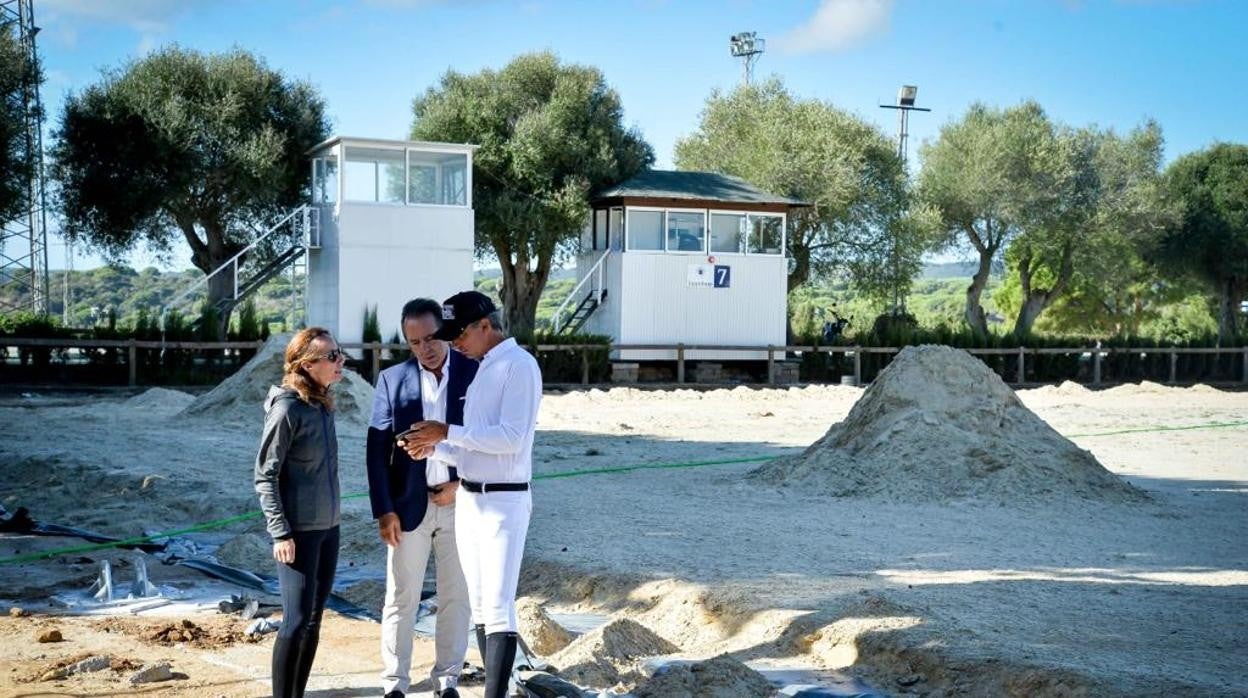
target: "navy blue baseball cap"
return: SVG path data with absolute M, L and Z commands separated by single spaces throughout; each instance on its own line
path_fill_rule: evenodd
M 465 291 L 454 295 L 444 301 L 442 305 L 442 324 L 434 335 L 435 339 L 450 341 L 457 339 L 467 326 L 496 312 L 497 308 L 489 297 L 477 291 Z

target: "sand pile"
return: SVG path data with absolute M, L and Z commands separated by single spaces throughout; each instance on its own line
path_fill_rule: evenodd
M 570 633 L 547 615 L 543 607 L 533 598 L 523 598 L 517 602 L 517 615 L 521 634 L 531 648 L 540 656 L 548 656 L 559 652 L 572 642 L 573 637 Z
M 184 409 L 194 401 L 194 396 L 184 392 L 159 387 L 155 387 L 125 400 L 123 404 L 127 409 L 174 414 Z
M 1027 409 L 1008 386 L 982 362 L 959 349 L 929 345 L 905 348 L 877 378 L 845 417 L 803 453 L 771 462 L 753 472 L 755 478 L 774 484 L 796 484 L 836 496 L 862 496 L 905 501 L 941 501 L 957 498 L 974 498 L 1000 502 L 1019 502 L 1031 499 L 1079 497 L 1099 501 L 1141 501 L 1146 496 L 1105 469 L 1089 452 L 1080 449 Z
M 669 664 L 656 671 L 653 677 L 638 687 L 634 693 L 639 698 L 669 698 L 675 696 L 686 696 L 692 698 L 741 698 L 747 696 L 764 697 L 774 695 L 777 691 L 761 674 L 737 660 L 726 655 L 721 655 L 708 660 L 691 664 Z
M 261 425 L 263 418 L 265 401 L 270 387 L 279 384 L 282 378 L 283 355 L 291 334 L 273 335 L 249 362 L 211 391 L 197 398 L 182 411 L 183 416 L 211 419 L 216 422 L 233 424 L 238 423 Z M 337 422 L 359 427 L 366 426 L 371 410 L 374 389 L 363 377 L 347 368 L 341 382 L 333 387 Z
M 254 533 L 242 533 L 228 540 L 215 551 L 215 557 L 223 564 L 241 569 L 267 574 L 271 574 L 275 563 L 272 556 L 273 544 L 268 536 L 264 536 Z
M 621 681 L 632 681 L 641 676 L 640 659 L 674 653 L 680 649 L 633 620 L 617 619 L 576 639 L 563 650 L 549 657 L 549 662 L 559 669 L 559 676 L 578 685 L 599 688 L 610 687 Z

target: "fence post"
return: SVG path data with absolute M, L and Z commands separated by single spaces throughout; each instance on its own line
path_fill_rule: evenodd
M 683 343 L 677 343 L 677 382 L 683 384 L 685 381 L 685 351 Z
M 767 381 L 769 385 L 774 385 L 775 381 L 775 371 L 774 350 L 774 346 L 769 344 L 768 347 L 767 370 Z
M 854 349 L 854 385 L 859 387 L 862 383 L 861 347 L 855 346 Z
M 1021 384 L 1025 383 L 1025 347 L 1020 346 L 1018 350 L 1017 369 L 1017 383 L 1021 385 Z
M 132 338 L 128 343 L 127 359 L 128 365 L 128 384 L 131 388 L 137 385 L 137 353 L 136 340 Z
M 1095 347 L 1094 352 L 1093 379 L 1093 385 L 1099 387 L 1101 383 L 1101 352 L 1099 347 Z
M 582 345 L 581 355 L 582 381 L 582 385 L 589 385 L 589 371 L 588 350 Z
M 1171 349 L 1169 359 L 1169 383 L 1173 384 L 1177 382 L 1177 352 Z
M 373 384 L 376 385 L 380 371 L 380 360 L 381 346 L 380 342 L 369 343 L 373 348 L 371 354 L 371 376 Z

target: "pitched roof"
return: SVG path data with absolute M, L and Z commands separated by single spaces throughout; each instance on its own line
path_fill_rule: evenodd
M 595 192 L 591 199 L 596 200 L 611 198 L 638 197 L 679 199 L 695 201 L 711 201 L 754 204 L 782 204 L 796 206 L 809 205 L 799 200 L 762 191 L 745 180 L 738 177 L 717 173 L 689 171 L 645 170 L 632 178 L 620 183 Z

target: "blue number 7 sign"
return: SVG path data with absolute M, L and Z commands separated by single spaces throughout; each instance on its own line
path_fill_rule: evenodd
M 729 288 L 731 279 L 731 270 L 729 265 L 714 265 L 714 275 L 713 284 L 715 288 Z

